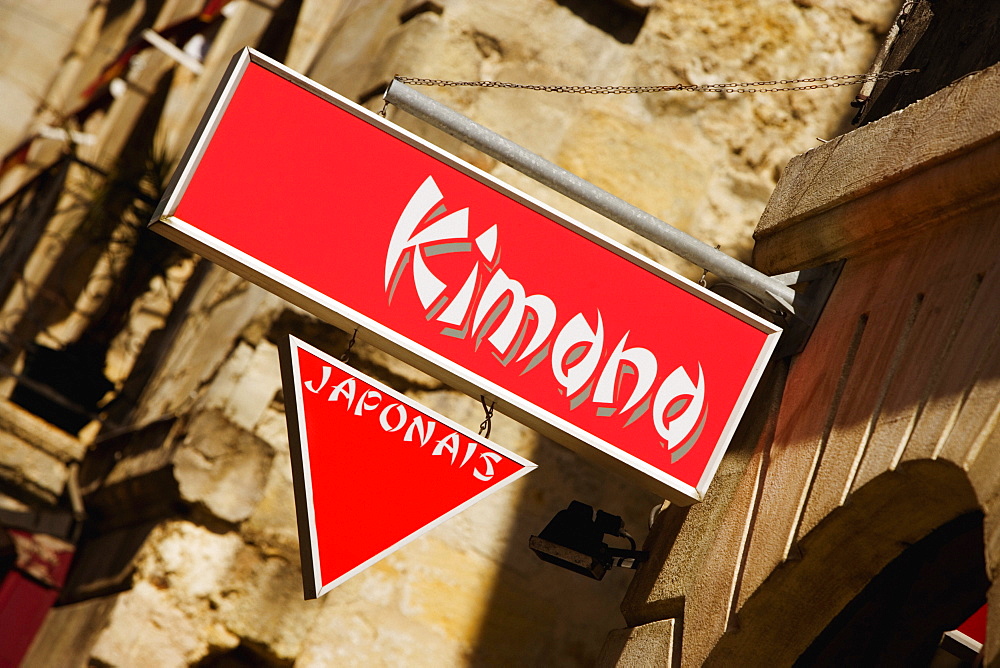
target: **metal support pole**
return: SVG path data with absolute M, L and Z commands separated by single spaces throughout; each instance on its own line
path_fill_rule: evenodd
M 803 297 L 791 288 L 701 241 L 679 230 L 604 190 L 533 153 L 397 80 L 393 80 L 383 96 L 386 101 L 453 136 L 634 232 L 709 271 L 760 299 L 769 306 L 793 315 L 803 308 Z

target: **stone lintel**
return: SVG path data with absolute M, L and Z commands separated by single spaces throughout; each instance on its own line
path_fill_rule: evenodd
M 65 463 L 82 460 L 87 444 L 16 405 L 6 401 L 0 401 L 0 430 L 19 439 Z
M 754 264 L 766 273 L 774 274 L 812 266 L 849 256 L 855 257 L 932 227 L 944 225 L 968 211 L 1000 200 L 1000 116 L 995 113 L 996 102 L 1000 97 L 1000 64 L 967 77 L 921 101 L 791 159 L 775 189 L 755 231 Z

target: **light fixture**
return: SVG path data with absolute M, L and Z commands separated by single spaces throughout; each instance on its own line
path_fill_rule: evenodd
M 558 512 L 539 535 L 530 537 L 529 546 L 542 560 L 591 578 L 601 581 L 608 569 L 616 566 L 634 569 L 648 558 L 648 552 L 636 550 L 635 540 L 625 531 L 622 518 L 599 510 L 594 513 L 592 506 L 573 500 L 567 508 Z M 604 535 L 620 537 L 629 541 L 631 549 L 609 547 L 604 541 Z

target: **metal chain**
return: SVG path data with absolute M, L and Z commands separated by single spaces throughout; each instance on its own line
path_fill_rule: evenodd
M 739 93 L 763 93 L 834 88 L 887 79 L 917 73 L 918 69 L 884 71 L 873 74 L 842 75 L 750 82 L 738 82 L 691 85 L 680 84 L 647 86 L 610 86 L 525 84 L 495 81 L 461 81 L 399 76 L 393 78 L 407 85 L 450 87 L 471 87 L 523 89 L 559 93 L 596 94 L 633 94 L 666 92 L 673 91 Z
M 482 406 L 485 412 L 485 418 L 481 424 L 479 430 L 479 434 L 483 436 L 484 430 L 486 439 L 490 438 L 491 428 L 491 422 L 494 410 L 495 401 L 492 402 L 488 408 L 486 404 L 486 399 L 484 395 L 481 395 L 481 400 Z
M 345 363 L 349 363 L 351 352 L 355 344 L 358 330 L 354 328 L 354 330 L 346 348 L 346 349 L 340 357 L 339 360 Z

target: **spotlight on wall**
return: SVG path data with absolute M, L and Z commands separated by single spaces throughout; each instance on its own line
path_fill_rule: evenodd
M 642 562 L 648 560 L 648 552 L 636 550 L 636 542 L 625 530 L 622 518 L 599 510 L 594 513 L 592 506 L 573 500 L 566 509 L 559 511 L 539 535 L 530 537 L 529 546 L 542 560 L 591 578 L 601 580 L 609 568 L 616 566 L 635 569 Z M 605 535 L 620 537 L 629 541 L 631 549 L 609 547 L 603 540 Z

